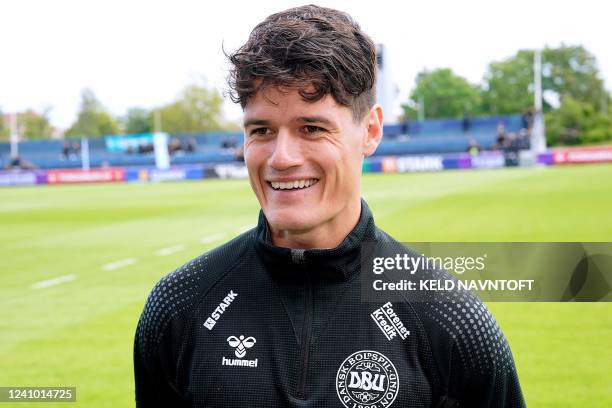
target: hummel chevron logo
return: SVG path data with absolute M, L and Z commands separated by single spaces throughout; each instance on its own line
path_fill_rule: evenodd
M 222 356 L 222 365 L 226 366 L 230 366 L 257 367 L 258 363 L 258 359 L 250 360 L 242 359 L 245 357 L 247 350 L 253 347 L 256 343 L 256 339 L 250 336 L 245 338 L 244 334 L 238 337 L 234 336 L 227 337 L 227 341 L 230 347 L 234 348 L 234 354 L 239 358 L 235 359 L 230 359 Z

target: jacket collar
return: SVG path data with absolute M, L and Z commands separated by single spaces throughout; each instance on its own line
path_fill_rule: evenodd
M 361 203 L 361 211 L 359 220 L 355 227 L 337 247 L 329 249 L 294 249 L 278 247 L 271 242 L 269 226 L 262 210 L 260 210 L 259 219 L 256 231 L 256 249 L 266 267 L 275 279 L 290 280 L 304 280 L 304 274 L 298 272 L 306 271 L 311 279 L 338 281 L 347 281 L 360 271 L 361 246 L 364 241 L 374 241 L 376 237 L 376 229 L 373 217 L 367 203 L 362 198 Z

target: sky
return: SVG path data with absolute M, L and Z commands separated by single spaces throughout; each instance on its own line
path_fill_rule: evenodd
M 231 52 L 245 42 L 252 28 L 269 14 L 306 3 L 286 0 L 265 1 L 117 0 L 48 1 L 6 0 L 0 6 L 0 108 L 6 113 L 32 108 L 38 111 L 48 109 L 52 125 L 66 129 L 76 118 L 82 89 L 89 86 L 112 115 L 124 115 L 129 107 L 152 108 L 172 101 L 186 85 L 200 80 L 224 93 L 228 65 L 222 49 Z M 424 69 L 447 67 L 474 83 L 480 83 L 489 63 L 510 57 L 520 49 L 533 49 L 563 44 L 584 46 L 596 56 L 607 90 L 612 89 L 612 26 L 610 18 L 612 7 L 600 0 L 568 1 L 564 0 L 462 1 L 374 1 L 320 0 L 318 5 L 340 9 L 352 15 L 376 43 L 383 43 L 392 66 L 393 82 L 399 89 L 396 105 L 406 101 L 417 73 Z M 242 111 L 226 98 L 224 113 L 229 120 L 239 120 Z

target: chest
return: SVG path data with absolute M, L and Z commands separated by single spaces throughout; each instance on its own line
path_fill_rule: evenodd
M 431 405 L 433 384 L 431 361 L 416 321 L 394 310 L 393 305 L 360 303 L 358 294 L 348 287 L 326 292 L 320 288 L 298 288 L 280 291 L 272 286 L 251 290 L 245 287 L 234 290 L 235 296 L 228 298 L 227 290 L 219 290 L 216 300 L 202 304 L 192 323 L 192 339 L 181 353 L 182 369 L 189 372 L 184 389 L 194 406 L 227 407 L 239 406 L 298 407 L 426 407 Z

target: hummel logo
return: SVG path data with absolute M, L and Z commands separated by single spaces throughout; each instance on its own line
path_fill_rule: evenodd
M 257 340 L 253 337 L 249 337 L 245 338 L 244 335 L 240 335 L 239 338 L 232 336 L 228 337 L 227 341 L 230 346 L 235 348 L 235 355 L 239 358 L 243 358 L 246 354 L 246 349 L 254 346 Z
M 246 337 L 243 335 L 238 336 L 240 337 L 232 336 L 228 337 L 227 340 L 229 346 L 235 348 L 234 352 L 238 359 L 229 359 L 225 357 L 222 357 L 222 365 L 227 366 L 257 367 L 258 363 L 258 359 L 250 360 L 242 359 L 246 354 L 247 349 L 252 348 L 255 344 L 257 340 L 253 337 Z

